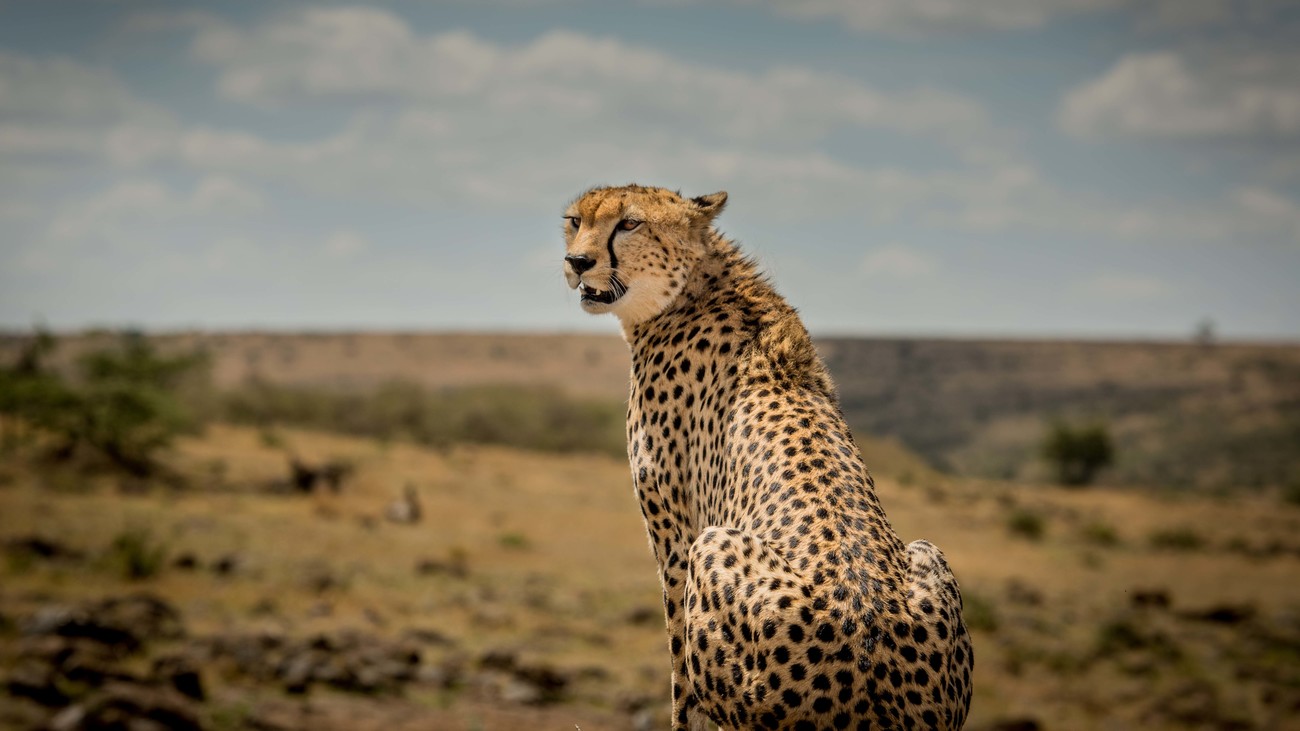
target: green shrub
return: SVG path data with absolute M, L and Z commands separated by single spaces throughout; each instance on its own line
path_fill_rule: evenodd
M 200 355 L 165 356 L 156 352 L 148 340 L 138 333 L 124 333 L 115 345 L 88 353 L 78 361 L 75 378 L 69 379 L 44 365 L 45 358 L 55 347 L 54 339 L 39 331 L 14 365 L 0 369 L 0 411 L 50 434 L 58 443 L 55 454 L 68 456 L 85 446 L 106 457 L 115 466 L 141 477 L 155 471 L 157 454 L 195 423 L 176 395 L 181 386 L 206 360 Z
M 1295 506 L 1300 506 L 1300 478 L 1295 478 L 1288 483 L 1283 489 L 1282 494 L 1282 499 L 1284 503 Z
M 973 631 L 996 632 L 1000 624 L 998 615 L 992 603 L 979 594 L 967 590 L 962 592 L 963 604 L 963 617 L 968 628 Z
M 1120 543 L 1119 537 L 1114 527 L 1100 520 L 1090 522 L 1084 525 L 1081 532 L 1083 540 L 1096 546 L 1113 547 Z
M 1205 544 L 1205 539 L 1198 533 L 1189 527 L 1178 527 L 1156 530 L 1149 535 L 1149 542 L 1152 548 L 1183 551 L 1192 551 L 1201 549 Z
M 498 541 L 501 546 L 506 548 L 518 550 L 524 550 L 530 547 L 531 543 L 526 535 L 518 532 L 507 532 L 498 536 Z
M 402 437 L 435 448 L 463 442 L 503 445 L 547 451 L 570 452 L 581 451 L 606 453 L 621 456 L 625 454 L 625 408 L 618 402 L 574 399 L 551 387 L 506 385 L 430 390 L 408 382 L 385 383 L 369 393 L 274 385 L 263 382 L 251 382 L 227 395 L 222 415 L 235 422 L 255 425 L 265 430 L 284 424 L 389 440 Z
M 1008 516 L 1007 527 L 1012 534 L 1031 540 L 1039 540 L 1044 536 L 1046 529 L 1045 521 L 1042 516 L 1029 510 L 1017 509 Z
M 1099 424 L 1075 428 L 1061 421 L 1050 427 L 1041 448 L 1043 456 L 1053 465 L 1059 483 L 1068 486 L 1081 486 L 1091 483 L 1099 471 L 1113 462 L 1113 446 L 1106 427 Z
M 168 550 L 164 545 L 154 542 L 149 531 L 144 529 L 127 529 L 118 534 L 111 543 L 108 554 L 109 562 L 128 580 L 139 580 L 152 577 L 159 573 L 166 563 Z

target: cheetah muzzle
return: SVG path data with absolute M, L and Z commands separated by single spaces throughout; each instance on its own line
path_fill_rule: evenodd
M 703 729 L 708 719 L 727 729 L 961 729 L 969 710 L 973 656 L 958 584 L 941 551 L 925 540 L 903 544 L 888 521 L 842 415 L 830 376 L 797 314 L 736 246 L 712 226 L 728 199 L 725 193 L 686 198 L 669 190 L 631 185 L 588 190 L 570 205 L 564 216 L 566 281 L 580 293 L 584 311 L 616 315 L 632 355 L 627 434 L 633 484 L 660 574 L 672 667 L 673 729 Z

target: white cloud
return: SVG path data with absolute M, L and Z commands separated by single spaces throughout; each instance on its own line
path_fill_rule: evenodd
M 233 179 L 225 176 L 215 175 L 204 178 L 195 189 L 188 204 L 194 211 L 228 213 L 242 213 L 260 210 L 264 205 L 264 199 L 260 193 Z
M 735 3 L 761 5 L 787 16 L 811 20 L 827 19 L 843 23 L 856 30 L 887 33 L 916 34 L 973 30 L 1016 30 L 1040 27 L 1057 17 L 1101 11 L 1123 6 L 1134 0 L 731 0 Z
M 317 192 L 397 198 L 409 202 L 464 201 L 554 208 L 554 190 L 568 194 L 592 183 L 637 180 L 747 192 L 777 215 L 799 218 L 832 208 L 868 208 L 885 217 L 934 189 L 952 188 L 955 175 L 984 190 L 1010 156 L 980 106 L 963 95 L 931 89 L 884 93 L 846 77 L 791 67 L 745 72 L 688 63 L 657 50 L 616 40 L 559 31 L 516 45 L 489 42 L 462 31 L 422 36 L 393 14 L 369 8 L 311 8 L 246 28 L 211 22 L 198 28 L 192 48 L 195 57 L 217 68 L 220 92 L 233 99 L 257 105 L 343 104 L 362 108 L 342 130 L 310 141 L 273 141 L 240 131 L 198 128 L 180 135 L 170 153 L 200 170 L 284 179 Z M 823 140 L 839 132 L 920 137 L 947 149 L 957 172 L 940 173 L 931 181 L 908 179 L 909 188 L 889 189 L 903 173 L 865 170 L 824 153 Z
M 173 118 L 167 111 L 136 96 L 110 71 L 84 65 L 65 58 L 32 58 L 0 52 L 0 136 L 0 160 L 24 159 L 54 156 L 93 157 L 128 163 L 139 161 L 143 148 L 157 152 L 159 140 L 170 139 L 175 126 Z
M 861 260 L 860 267 L 862 273 L 872 277 L 900 279 L 914 279 L 930 275 L 937 269 L 937 263 L 931 255 L 897 244 L 892 244 L 868 252 Z
M 1261 227 L 1274 227 L 1285 235 L 1289 230 L 1291 243 L 1300 244 L 1300 203 L 1273 190 L 1262 186 L 1247 186 L 1236 189 L 1231 197 L 1242 217 L 1248 217 Z
M 1058 116 L 1061 127 L 1077 137 L 1262 138 L 1294 138 L 1300 135 L 1300 55 L 1259 53 L 1199 59 L 1194 63 L 1178 52 L 1163 51 L 1125 55 L 1107 73 L 1068 92 L 1060 106 Z
M 210 176 L 200 181 L 189 194 L 181 193 L 153 179 L 123 179 L 86 199 L 70 203 L 54 216 L 48 231 L 50 240 L 77 243 L 92 241 L 111 241 L 128 244 L 146 229 L 192 219 L 211 216 L 227 217 L 257 211 L 264 203 L 259 193 L 232 179 L 220 176 Z
M 959 94 L 930 90 L 886 94 L 844 77 L 781 66 L 756 74 L 690 64 L 651 48 L 565 31 L 554 31 L 520 46 L 494 44 L 462 31 L 419 36 L 403 20 L 385 11 L 365 8 L 316 8 L 285 16 L 255 28 L 209 27 L 199 31 L 192 46 L 195 57 L 218 68 L 220 90 L 232 99 L 261 104 L 288 103 L 294 100 L 361 97 L 436 105 L 442 129 L 451 129 L 468 112 L 488 122 L 493 116 L 519 130 L 519 114 L 528 114 L 528 126 L 621 124 L 637 132 L 677 125 L 695 135 L 727 139 L 777 139 L 794 142 L 816 139 L 838 128 L 882 129 L 958 142 L 987 131 L 980 105 Z
M 1107 300 L 1118 300 L 1134 302 L 1158 300 L 1175 293 L 1175 288 L 1165 280 L 1154 276 L 1132 273 L 1103 273 L 1075 283 L 1073 289 L 1076 293 L 1086 297 Z

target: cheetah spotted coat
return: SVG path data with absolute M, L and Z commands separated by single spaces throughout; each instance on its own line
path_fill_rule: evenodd
M 599 292 L 617 277 L 630 295 L 643 282 L 665 288 L 665 307 L 624 317 L 615 301 L 609 310 L 620 316 L 632 356 L 627 446 L 635 486 L 661 579 L 671 655 L 674 729 L 701 728 L 706 717 L 725 729 L 960 729 L 969 709 L 973 656 L 957 583 L 940 550 L 925 540 L 903 545 L 885 515 L 840 410 L 830 377 L 797 314 L 745 257 L 710 225 L 726 194 L 688 200 L 663 189 L 631 186 L 590 190 L 570 207 L 569 248 L 601 261 L 593 284 L 582 278 L 583 292 Z

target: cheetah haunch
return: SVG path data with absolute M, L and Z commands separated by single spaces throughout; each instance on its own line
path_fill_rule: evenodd
M 973 657 L 957 583 L 940 551 L 925 540 L 903 545 L 888 522 L 838 406 L 833 384 L 796 312 L 730 241 L 711 226 L 727 199 L 725 192 L 688 199 L 668 190 L 633 185 L 587 191 L 565 213 L 566 281 L 580 292 L 584 311 L 617 315 L 633 356 L 627 445 L 635 486 L 661 579 L 672 658 L 673 728 L 703 728 L 707 717 L 723 728 L 868 729 L 958 729 L 964 724 L 970 700 Z

